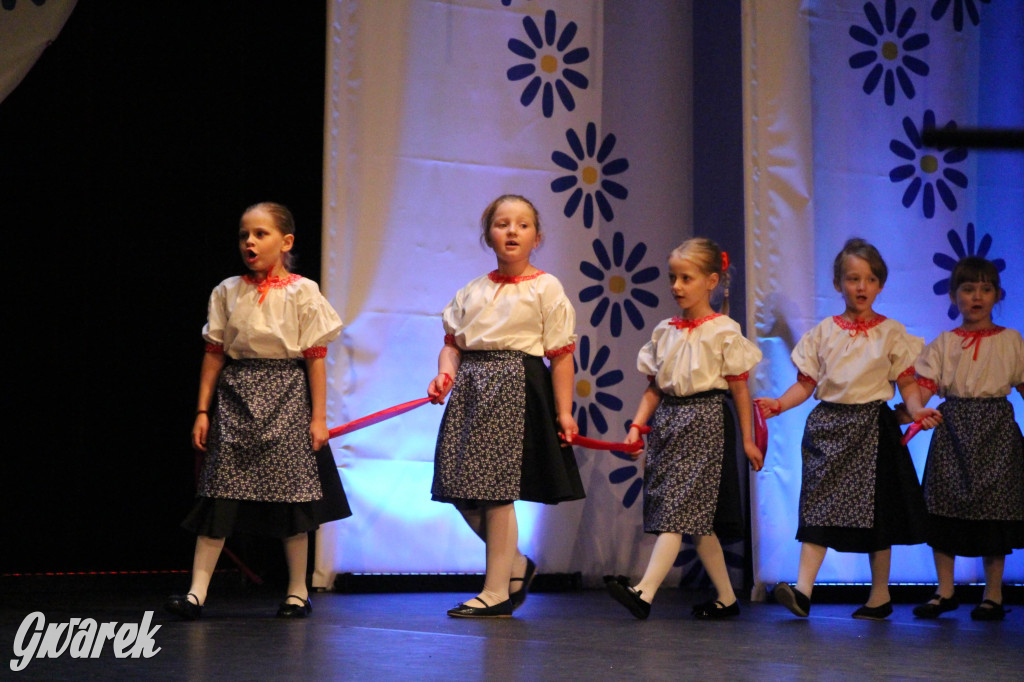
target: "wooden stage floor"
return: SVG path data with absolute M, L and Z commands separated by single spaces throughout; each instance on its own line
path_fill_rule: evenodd
M 0 593 L 0 641 L 5 654 L 0 679 L 139 680 L 493 680 L 663 680 L 708 679 L 753 680 L 969 679 L 980 680 L 1024 679 L 1024 607 L 1015 606 L 1003 622 L 972 622 L 969 603 L 933 622 L 914 619 L 911 604 L 899 604 L 886 622 L 858 621 L 849 616 L 858 604 L 815 604 L 809 619 L 797 619 L 778 604 L 741 602 L 741 617 L 723 622 L 699 622 L 689 616 L 689 606 L 701 596 L 666 588 L 660 592 L 649 620 L 638 622 L 601 590 L 532 594 L 513 620 L 469 620 L 448 618 L 444 610 L 470 595 L 445 593 L 313 594 L 313 617 L 298 622 L 275 619 L 278 593 L 261 587 L 212 595 L 202 619 L 183 623 L 161 612 L 165 580 L 157 587 L 134 583 L 118 590 L 49 589 L 46 579 L 7 580 Z M 48 623 L 69 623 L 72 618 L 92 618 L 98 622 L 141 623 L 146 611 L 152 611 L 152 639 L 160 651 L 150 658 L 118 659 L 108 642 L 97 659 L 72 658 L 67 651 L 58 658 L 33 658 L 21 672 L 11 672 L 19 629 L 29 613 L 41 612 Z

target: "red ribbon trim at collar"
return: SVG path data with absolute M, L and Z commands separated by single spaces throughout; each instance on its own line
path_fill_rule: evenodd
M 720 313 L 713 313 L 702 318 L 692 319 L 683 318 L 676 316 L 669 320 L 669 324 L 680 330 L 684 329 L 689 330 L 696 328 L 702 324 L 723 315 Z
M 961 346 L 963 350 L 967 350 L 973 346 L 973 360 L 977 360 L 981 339 L 996 335 L 1006 328 L 997 326 L 992 328 L 972 331 L 961 328 L 954 329 L 952 332 L 963 339 Z
M 488 278 L 493 282 L 501 284 L 514 284 L 534 279 L 546 273 L 538 270 L 537 272 L 529 275 L 521 275 L 517 276 L 505 275 L 501 274 L 496 270 L 488 273 Z
M 294 273 L 290 273 L 284 277 L 276 276 L 266 276 L 262 282 L 257 282 L 254 278 L 249 275 L 243 275 L 243 280 L 250 284 L 255 285 L 261 297 L 258 300 L 258 304 L 262 304 L 269 290 L 273 288 L 283 288 L 296 281 L 302 277 Z
M 866 322 L 859 320 L 853 321 L 849 321 L 839 315 L 833 317 L 833 321 L 841 328 L 851 332 L 850 336 L 854 337 L 861 333 L 867 336 L 867 332 L 888 319 L 882 315 L 878 315 L 871 320 Z

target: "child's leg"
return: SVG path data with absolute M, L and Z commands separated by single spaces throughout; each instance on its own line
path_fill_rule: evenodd
M 983 600 L 989 600 L 1001 605 L 1003 601 L 1002 586 L 1005 562 L 1005 556 L 1001 555 L 996 556 L 987 556 L 983 557 L 983 564 L 986 580 L 986 584 L 983 596 Z
M 935 565 L 938 582 L 937 594 L 942 598 L 949 599 L 953 597 L 955 588 L 954 581 L 954 575 L 955 557 L 939 550 L 933 549 L 933 557 Z M 932 598 L 931 602 L 938 604 L 938 600 Z
M 663 532 L 659 534 L 656 541 L 644 575 L 639 583 L 635 584 L 634 589 L 641 593 L 640 598 L 650 604 L 666 576 L 673 566 L 681 548 L 682 537 L 680 533 Z
M 712 533 L 711 535 L 700 535 L 694 536 L 695 546 L 702 563 L 718 594 L 718 600 L 722 602 L 723 606 L 731 606 L 736 600 L 720 542 L 716 534 Z
M 826 547 L 805 541 L 801 546 L 801 550 L 798 571 L 798 578 L 795 588 L 807 597 L 811 596 L 815 581 L 827 551 Z
M 304 600 L 308 598 L 308 591 L 306 578 L 308 555 L 308 533 L 304 532 L 285 538 L 283 542 L 289 577 L 287 594 L 302 598 L 300 600 L 286 599 L 286 602 L 301 605 Z
M 210 582 L 221 552 L 225 543 L 225 538 L 215 538 L 204 536 L 198 536 L 194 555 L 192 580 L 189 592 L 197 597 L 199 606 L 204 604 Z
M 509 583 L 511 576 L 513 560 L 517 555 L 518 529 L 514 506 L 512 503 L 487 507 L 484 513 L 484 523 L 486 550 L 486 571 L 484 589 L 476 599 L 479 604 L 470 599 L 466 604 L 473 607 L 494 606 L 509 599 Z
M 872 585 L 869 597 L 865 605 L 870 608 L 880 606 L 890 601 L 889 582 L 891 559 L 891 548 L 868 553 L 872 580 Z
M 467 524 L 479 538 L 486 543 L 487 539 L 486 519 L 483 510 L 479 509 L 459 510 Z M 515 556 L 512 562 L 512 575 L 522 579 L 526 571 L 527 563 L 526 556 L 520 552 L 518 546 L 515 547 Z M 515 591 L 522 589 L 521 583 Z

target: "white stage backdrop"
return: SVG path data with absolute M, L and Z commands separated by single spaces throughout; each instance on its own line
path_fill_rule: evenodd
M 444 339 L 439 313 L 458 287 L 495 267 L 494 253 L 481 246 L 478 219 L 487 202 L 503 192 L 521 193 L 539 207 L 546 239 L 534 263 L 560 278 L 578 313 L 576 417 L 586 435 L 619 441 L 646 382 L 635 370 L 635 355 L 657 321 L 674 313 L 664 273 L 667 254 L 690 230 L 690 3 L 676 0 L 450 0 L 336 0 L 330 5 L 325 157 L 325 232 L 322 288 L 348 325 L 329 355 L 329 413 L 335 424 L 424 395 Z M 325 586 L 336 572 L 455 572 L 484 570 L 484 548 L 451 506 L 430 501 L 433 449 L 443 408 L 429 405 L 332 443 L 355 516 L 321 531 L 316 584 Z M 521 549 L 537 559 L 543 572 L 581 571 L 591 585 L 607 572 L 640 572 L 650 549 L 641 531 L 640 472 L 632 461 L 610 453 L 576 450 L 588 499 L 553 507 L 519 502 Z
M 77 0 L 4 0 L 0 5 L 0 103 L 4 100 L 23 79 L 49 44 L 56 39 L 75 6 Z
M 796 379 L 788 354 L 799 337 L 824 316 L 841 313 L 842 303 L 832 284 L 832 260 L 847 238 L 860 235 L 877 245 L 889 264 L 890 278 L 876 304 L 879 312 L 905 323 L 911 333 L 929 340 L 958 323 L 951 318 L 947 279 L 954 260 L 968 252 L 996 260 L 1008 296 L 995 310 L 996 323 L 1024 329 L 1024 269 L 1020 255 L 1024 249 L 1024 153 L 925 148 L 920 133 L 928 127 L 1024 127 L 1024 1 L 1010 0 L 990 3 L 971 0 L 752 0 L 744 3 L 745 141 L 747 152 L 747 243 L 750 320 L 766 359 L 758 368 L 759 393 L 776 396 Z M 770 422 L 771 439 L 766 468 L 754 480 L 755 570 L 759 583 L 795 579 L 799 559 L 795 536 L 801 470 L 800 438 L 812 401 Z M 934 582 L 935 574 L 928 546 L 894 548 L 892 581 Z M 830 552 L 819 576 L 823 582 L 867 581 L 870 575 L 864 556 Z M 957 580 L 983 580 L 980 559 L 958 559 Z M 910 444 L 919 475 L 923 470 L 930 434 L 921 434 Z M 1007 561 L 1007 581 L 1024 580 L 1024 555 L 1018 551 Z M 1018 422 L 1024 417 L 1019 396 L 1013 396 Z

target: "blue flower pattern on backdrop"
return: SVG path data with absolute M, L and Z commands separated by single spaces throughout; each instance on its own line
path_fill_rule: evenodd
M 611 454 L 615 457 L 626 462 L 626 465 L 612 470 L 608 476 L 609 482 L 614 485 L 628 484 L 622 495 L 621 503 L 624 508 L 628 509 L 636 502 L 643 488 L 643 478 L 639 468 L 632 457 L 627 453 L 619 451 L 612 451 Z M 632 420 L 627 420 L 624 424 L 624 431 L 628 430 Z
M 612 352 L 607 346 L 601 346 L 591 358 L 590 347 L 590 338 L 586 335 L 582 335 L 577 346 L 578 359 L 574 357 L 576 382 L 572 410 L 581 436 L 587 436 L 591 424 L 600 434 L 604 434 L 609 430 L 607 420 L 602 409 L 619 412 L 623 406 L 623 400 L 602 390 L 623 382 L 623 372 L 617 368 L 603 372 Z
M 975 227 L 973 223 L 968 223 L 966 230 L 966 245 L 958 233 L 954 230 L 950 230 L 947 234 L 947 238 L 954 253 L 954 257 L 941 252 L 936 252 L 933 256 L 933 263 L 951 274 L 958 260 L 968 256 L 977 256 L 986 259 L 992 244 L 992 236 L 985 233 L 975 248 Z M 933 288 L 934 293 L 944 298 L 949 297 L 950 278 L 948 276 L 934 283 Z M 990 260 L 998 272 L 1004 272 L 1006 265 L 1005 260 L 1000 258 Z M 948 309 L 948 316 L 952 321 L 959 316 L 959 311 L 954 302 Z M 1001 292 L 1000 301 L 1005 297 L 1005 290 Z
M 4 10 L 12 11 L 16 8 L 17 0 L 1 0 L 0 5 Z M 37 6 L 41 6 L 45 4 L 46 0 L 32 0 L 32 3 Z
M 676 559 L 674 566 L 683 568 L 683 573 L 680 583 L 681 587 L 705 589 L 711 587 L 711 582 L 696 551 L 692 535 L 683 534 L 683 547 Z M 722 545 L 725 561 L 733 586 L 738 587 L 742 584 L 744 559 L 743 554 L 743 539 L 729 542 L 723 541 Z
M 584 145 L 574 129 L 567 129 L 566 136 L 572 155 L 556 150 L 552 155 L 552 161 L 561 168 L 571 172 L 552 181 L 551 188 L 553 192 L 560 193 L 575 188 L 564 205 L 564 216 L 571 218 L 583 202 L 583 220 L 585 228 L 591 228 L 594 221 L 594 206 L 595 202 L 604 220 L 609 222 L 613 220 L 614 214 L 608 195 L 621 201 L 628 197 L 627 188 L 607 177 L 624 173 L 629 167 L 628 159 L 620 158 L 608 161 L 616 142 L 616 137 L 612 134 L 606 135 L 598 148 L 596 125 L 592 121 L 586 125 Z
M 924 78 L 929 72 L 929 65 L 922 60 L 907 53 L 922 49 L 929 44 L 929 36 L 925 33 L 918 33 L 907 37 L 917 15 L 913 8 L 907 8 L 897 23 L 897 12 L 894 0 L 886 0 L 884 21 L 873 3 L 865 3 L 864 10 L 871 29 L 856 25 L 850 26 L 849 33 L 854 40 L 872 49 L 855 53 L 849 59 L 849 65 L 856 70 L 874 64 L 864 80 L 863 91 L 869 95 L 873 93 L 884 76 L 883 90 L 885 103 L 891 106 L 895 101 L 897 80 L 904 95 L 909 99 L 914 99 L 916 92 L 908 71 Z
M 620 231 L 613 235 L 611 255 L 600 238 L 594 240 L 593 247 L 598 263 L 580 262 L 580 272 L 599 283 L 583 288 L 579 295 L 580 301 L 586 303 L 599 299 L 590 317 L 590 325 L 598 327 L 610 310 L 610 330 L 613 337 L 619 337 L 622 332 L 622 316 L 623 310 L 635 329 L 640 331 L 644 326 L 643 316 L 636 302 L 655 309 L 660 301 L 655 294 L 637 286 L 627 290 L 629 284 L 638 285 L 647 284 L 660 278 L 660 269 L 655 266 L 638 269 L 647 251 L 646 244 L 638 242 L 626 258 L 624 236 Z
M 933 20 L 939 21 L 945 14 L 951 5 L 953 6 L 952 16 L 954 29 L 958 32 L 961 32 L 964 26 L 964 13 L 965 9 L 973 25 L 977 26 L 980 22 L 980 18 L 979 9 L 974 0 L 936 0 L 932 8 L 931 16 Z M 987 4 L 991 0 L 980 0 L 980 2 Z
M 922 128 L 918 129 L 909 116 L 903 118 L 903 126 L 909 144 L 893 138 L 890 143 L 890 150 L 899 157 L 912 163 L 899 165 L 890 171 L 890 180 L 894 183 L 912 179 L 902 197 L 903 206 L 910 209 L 920 192 L 922 196 L 922 205 L 924 216 L 930 219 L 935 215 L 935 195 L 936 191 L 948 210 L 955 211 L 958 205 L 951 184 L 963 189 L 968 186 L 968 177 L 961 171 L 950 166 L 965 161 L 968 154 L 966 148 L 958 147 L 950 149 L 941 146 L 934 151 L 924 149 L 921 137 L 921 131 L 935 128 L 935 113 L 930 109 L 925 111 Z M 951 120 L 943 129 L 956 130 L 956 123 Z
M 520 99 L 523 106 L 530 106 L 540 91 L 543 116 L 551 118 L 554 111 L 554 93 L 557 92 L 560 101 L 567 111 L 575 110 L 575 99 L 566 83 L 584 90 L 590 85 L 587 77 L 569 66 L 579 64 L 589 59 L 589 51 L 585 46 L 566 51 L 576 35 L 578 28 L 575 22 L 567 22 L 559 36 L 557 29 L 557 18 L 554 11 L 548 9 L 544 16 L 544 34 L 530 15 L 522 19 L 529 43 L 513 38 L 508 41 L 508 49 L 518 56 L 531 61 L 510 68 L 507 72 L 508 79 L 513 82 L 532 77 L 524 89 Z

